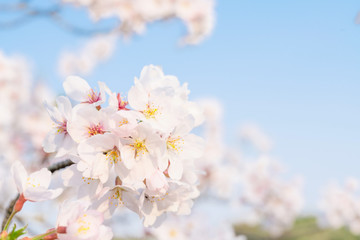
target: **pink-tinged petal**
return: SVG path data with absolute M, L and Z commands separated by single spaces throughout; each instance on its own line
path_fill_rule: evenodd
M 71 98 L 76 101 L 80 102 L 84 102 L 86 101 L 91 90 L 91 88 L 87 82 L 83 79 L 79 77 L 75 76 L 71 76 L 67 77 L 63 84 L 64 89 L 66 94 Z
M 102 225 L 99 228 L 99 236 L 101 236 L 101 240 L 111 240 L 113 237 L 112 229 L 109 227 Z
M 121 179 L 127 177 L 125 176 L 129 176 L 128 175 L 130 171 L 131 170 L 126 167 L 120 162 L 119 162 L 115 164 L 115 171 L 116 173 Z
M 42 169 L 31 174 L 29 176 L 30 179 L 34 179 L 35 181 L 39 183 L 40 187 L 48 188 L 50 184 L 51 178 L 51 173 L 48 169 L 44 168 L 42 168 Z
M 109 89 L 107 85 L 103 82 L 100 82 L 99 80 L 98 85 L 99 85 L 100 97 L 99 103 L 101 104 L 105 102 L 106 100 L 106 95 L 105 93 L 109 91 Z
M 195 122 L 194 118 L 190 115 L 186 117 L 185 117 L 179 125 L 177 125 L 173 133 L 173 135 L 183 136 L 187 134 L 193 129 Z
M 92 137 L 79 144 L 78 148 L 78 152 L 80 156 L 80 157 L 85 158 L 90 155 L 94 155 L 95 153 L 100 152 L 109 151 L 107 150 L 113 149 L 116 144 L 116 136 L 112 134 L 104 134 L 102 135 L 95 135 Z
M 20 193 L 22 193 L 24 191 L 27 177 L 28 177 L 28 175 L 24 167 L 20 162 L 21 161 L 14 162 L 11 168 L 11 173 L 15 182 L 16 185 L 19 192 Z
M 78 171 L 77 168 L 76 164 L 75 164 L 71 166 L 66 168 L 67 169 L 62 170 L 61 175 L 61 177 L 65 186 L 79 186 L 82 184 L 83 184 L 82 176 L 81 172 Z
M 57 150 L 56 158 L 62 159 L 67 158 L 71 160 L 76 163 L 78 162 L 77 149 L 76 151 L 77 144 L 72 140 L 71 136 L 67 134 L 67 135 L 62 136 L 62 141 Z
M 55 144 L 55 138 L 60 134 L 57 134 L 57 130 L 55 129 L 51 130 L 53 131 L 48 132 L 43 142 L 42 146 L 44 151 L 48 153 L 50 153 L 55 152 L 58 146 L 58 145 Z
M 49 193 L 50 199 L 54 199 L 58 197 L 63 191 L 64 190 L 60 188 L 56 188 L 58 189 L 49 190 Z
M 193 201 L 191 200 L 187 200 L 189 201 L 181 202 L 179 207 L 177 211 L 177 215 L 190 215 L 191 213 L 191 209 L 193 205 Z
M 62 193 L 63 189 L 59 188 L 54 190 L 49 190 L 45 188 L 41 187 L 38 187 L 34 188 L 29 188 L 25 189 L 24 193 L 25 199 L 29 200 L 30 201 L 37 202 L 49 200 L 54 199 L 60 195 Z
M 145 90 L 141 84 L 135 84 L 130 90 L 128 94 L 128 100 L 131 107 L 139 111 L 144 110 L 147 108 L 148 100 L 148 94 Z
M 90 176 L 91 178 L 100 179 L 100 180 L 102 183 L 106 183 L 109 177 L 110 167 L 110 162 L 106 160 L 105 156 L 104 158 L 97 158 L 97 161 L 94 161 L 91 168 L 91 172 Z
M 108 129 L 107 118 L 107 114 L 102 111 L 98 111 L 93 105 L 85 104 L 79 104 L 73 108 L 72 115 L 72 119 L 68 121 L 67 126 L 67 130 L 70 135 L 74 141 L 78 143 L 92 136 L 100 134 L 104 134 Z
M 149 66 L 144 66 L 142 70 L 140 75 L 139 82 L 140 82 L 149 89 L 150 89 L 157 86 L 155 85 L 164 78 L 164 74 L 161 68 L 157 66 L 151 65 L 147 65 Z
M 177 158 L 170 162 L 169 168 L 168 171 L 170 178 L 174 179 L 175 180 L 180 180 L 182 176 L 183 172 L 183 165 L 181 161 L 181 159 Z
M 61 123 L 63 120 L 63 118 L 60 111 L 56 108 L 55 107 L 50 105 L 46 102 L 45 101 L 44 106 L 48 113 L 52 121 L 56 123 L 57 124 L 61 124 Z
M 183 150 L 181 153 L 184 158 L 197 158 L 201 157 L 204 153 L 204 139 L 198 136 L 193 134 L 190 134 L 184 137 L 184 145 Z
M 58 96 L 56 100 L 59 111 L 63 114 L 64 118 L 67 120 L 71 118 L 71 114 L 72 106 L 70 101 L 67 97 L 63 96 Z
M 85 172 L 86 170 L 88 173 L 89 165 L 85 162 L 80 160 L 76 165 L 77 165 L 77 169 L 81 172 Z
M 123 162 L 126 168 L 130 169 L 134 166 L 135 162 L 135 152 L 133 148 L 133 147 L 126 145 L 124 146 L 122 146 L 120 150 L 122 162 Z
M 131 181 L 136 182 L 141 182 L 146 178 L 147 178 L 149 174 L 153 173 L 156 169 L 151 159 L 147 157 L 142 157 L 141 160 L 136 162 L 136 163 L 131 170 L 128 177 L 127 178 L 127 182 L 129 179 L 130 183 Z
M 122 190 L 122 199 L 126 207 L 136 213 L 139 214 L 140 209 L 139 208 L 139 200 L 137 199 L 138 195 L 138 194 L 136 191 L 128 189 L 125 188 L 123 192 Z
M 79 186 L 78 195 L 78 199 L 80 199 L 90 201 L 93 197 L 98 195 L 101 191 L 103 188 L 103 186 L 99 179 L 87 179 L 83 180 L 82 178 L 83 182 L 76 186 Z

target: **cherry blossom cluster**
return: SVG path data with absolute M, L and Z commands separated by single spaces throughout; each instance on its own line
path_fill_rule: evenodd
M 23 58 L 15 56 L 7 56 L 0 51 L 0 109 L 1 113 L 0 124 L 0 158 L 4 158 L 5 162 L 11 163 L 15 160 L 28 158 L 33 154 L 39 154 L 44 136 L 46 135 L 46 126 L 51 126 L 51 123 L 45 113 L 40 110 L 43 109 L 42 102 L 50 94 L 45 87 L 39 84 L 34 86 L 31 77 L 29 64 Z M 38 94 L 34 94 L 35 90 Z
M 338 184 L 329 185 L 325 190 L 322 197 L 320 204 L 325 219 L 322 219 L 324 224 L 332 228 L 337 229 L 343 227 L 348 227 L 351 232 L 356 235 L 360 235 L 360 205 L 359 184 L 359 180 L 352 178 L 348 178 L 343 186 L 339 186 Z
M 116 41 L 116 37 L 112 35 L 99 35 L 89 40 L 80 50 L 76 51 L 66 51 L 61 54 L 58 65 L 59 71 L 61 75 L 66 76 L 77 74 L 85 75 L 91 73 L 95 66 L 104 61 L 108 59 L 113 53 L 115 49 Z
M 273 236 L 278 236 L 291 227 L 293 222 L 299 214 L 302 207 L 303 198 L 302 193 L 302 184 L 300 179 L 295 179 L 287 181 L 280 178 L 283 167 L 277 162 L 271 158 L 269 153 L 272 147 L 272 143 L 269 137 L 265 134 L 254 124 L 246 124 L 239 128 L 240 145 L 230 146 L 229 144 L 225 145 L 226 141 L 224 137 L 222 121 L 223 111 L 222 105 L 218 100 L 212 99 L 201 100 L 200 103 L 204 110 L 204 114 L 205 120 L 203 125 L 205 142 L 205 151 L 203 156 L 197 163 L 198 168 L 204 172 L 200 177 L 200 186 L 202 191 L 202 199 L 214 197 L 222 201 L 226 201 L 228 208 L 223 207 L 220 212 L 228 211 L 226 219 L 234 224 L 260 225 Z
M 125 34 L 129 34 L 134 33 L 138 34 L 143 33 L 148 23 L 161 20 L 166 20 L 172 18 L 177 18 L 184 22 L 187 28 L 188 34 L 182 41 L 186 44 L 196 44 L 200 42 L 211 33 L 214 26 L 214 4 L 213 0 L 63 0 L 64 3 L 68 3 L 87 8 L 92 18 L 97 21 L 98 20 L 110 17 L 116 17 L 121 21 L 120 31 Z
M 251 221 L 261 224 L 272 236 L 279 236 L 286 230 L 292 227 L 293 222 L 299 214 L 303 204 L 302 191 L 302 183 L 301 179 L 283 180 L 278 177 L 281 173 L 282 167 L 281 165 L 267 156 L 261 156 L 256 162 L 248 162 L 242 176 L 242 183 L 241 204 L 249 209 L 248 216 L 252 216 Z
M 223 108 L 217 99 L 203 99 L 198 102 L 203 108 L 204 115 L 203 134 L 205 141 L 205 149 L 203 157 L 196 162 L 197 167 L 204 173 L 200 175 L 200 188 L 203 192 L 203 193 L 223 199 L 230 199 L 234 190 L 235 185 L 240 179 L 240 172 L 239 159 L 232 160 L 229 153 L 233 151 L 227 145 L 226 147 L 223 130 Z
M 189 217 L 181 218 L 181 219 L 176 216 L 171 216 L 158 228 L 150 229 L 150 235 L 154 237 L 159 240 L 196 240 L 200 239 L 215 240 L 221 239 L 222 240 L 246 240 L 246 236 L 240 235 L 236 236 L 233 229 L 231 224 L 227 222 L 219 222 L 215 223 L 210 220 L 208 213 L 197 213 L 193 214 Z
M 53 155 L 54 161 L 71 159 L 75 164 L 64 170 L 62 176 L 64 185 L 77 191 L 77 201 L 68 201 L 59 216 L 58 227 L 67 227 L 69 239 L 75 239 L 75 232 L 79 234 L 98 234 L 102 236 L 111 236 L 107 227 L 90 231 L 91 226 L 101 225 L 103 220 L 111 217 L 117 208 L 128 208 L 144 219 L 144 226 L 159 225 L 168 212 L 179 214 L 189 214 L 194 200 L 199 194 L 197 187 L 197 175 L 193 161 L 202 156 L 203 148 L 203 139 L 191 133 L 193 128 L 201 123 L 201 113 L 196 104 L 188 100 L 189 91 L 186 84 L 181 85 L 175 76 L 165 75 L 159 67 L 151 65 L 144 67 L 139 78 L 135 78 L 134 84 L 128 93 L 127 101 L 118 93 L 112 92 L 103 82 L 99 82 L 98 92 L 83 79 L 75 76 L 69 76 L 63 84 L 66 96 L 58 96 L 55 106 L 47 104 L 47 109 L 55 125 L 44 140 L 44 150 Z M 75 102 L 74 107 L 69 99 Z M 92 231 L 104 231 L 105 233 Z
M 51 127 L 51 122 L 46 111 L 43 110 L 43 99 L 51 99 L 51 94 L 43 85 L 39 84 L 34 85 L 33 80 L 31 76 L 29 63 L 23 58 L 19 56 L 8 56 L 0 50 L 0 110 L 1 114 L 0 119 L 0 173 L 1 177 L 0 184 L 0 188 L 2 192 L 0 199 L 0 206 L 4 209 L 6 204 L 9 202 L 11 197 L 15 195 L 16 189 L 12 182 L 6 180 L 11 178 L 9 169 L 12 163 L 21 160 L 29 169 L 34 169 L 34 165 L 40 166 L 48 164 L 46 154 L 42 149 L 42 142 L 47 133 L 47 129 Z

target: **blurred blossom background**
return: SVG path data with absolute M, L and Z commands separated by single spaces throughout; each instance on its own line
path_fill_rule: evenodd
M 21 157 L 35 171 L 32 161 L 52 162 L 50 157 L 42 151 L 42 140 L 52 125 L 43 105 L 43 100 L 53 101 L 54 97 L 64 93 L 62 83 L 68 75 L 79 75 L 95 87 L 99 80 L 126 96 L 135 76 L 139 76 L 142 67 L 149 64 L 161 66 L 165 74 L 174 75 L 183 83 L 187 81 L 190 91 L 190 99 L 199 102 L 204 112 L 204 125 L 195 130 L 206 139 L 206 152 L 197 164 L 202 175 L 199 187 L 203 193 L 195 203 L 193 215 L 180 219 L 171 217 L 158 229 L 143 229 L 132 216 L 122 215 L 118 219 L 124 226 L 117 235 L 141 238 L 151 237 L 161 239 L 360 239 L 360 197 L 358 191 L 360 175 L 360 30 L 360 1 L 319 0 L 285 1 L 216 0 L 108 1 L 66 0 L 61 1 L 19 0 L 0 0 L 0 162 L 2 174 L 6 174 L 6 165 Z M 11 186 L 2 181 L 2 210 L 13 195 Z M 208 230 L 209 236 L 200 235 Z M 52 206 L 43 204 L 44 210 Z

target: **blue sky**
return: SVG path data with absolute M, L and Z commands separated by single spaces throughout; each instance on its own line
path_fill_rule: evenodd
M 177 43 L 186 28 L 178 21 L 172 21 L 150 25 L 144 35 L 135 37 L 129 42 L 119 41 L 115 55 L 107 62 L 99 65 L 91 76 L 86 77 L 91 84 L 104 80 L 111 88 L 125 93 L 131 85 L 134 76 L 138 76 L 142 67 L 148 64 L 161 65 L 166 73 L 178 76 L 180 81 L 189 83 L 192 99 L 204 97 L 214 97 L 220 99 L 225 107 L 226 138 L 229 145 L 238 146 L 232 131 L 242 123 L 253 122 L 257 124 L 273 139 L 275 146 L 272 154 L 287 166 L 291 174 L 302 174 L 305 179 L 305 191 L 308 209 L 313 209 L 320 190 L 328 182 L 334 180 L 343 181 L 346 176 L 360 177 L 360 26 L 354 23 L 355 18 L 360 9 L 360 2 L 356 0 L 341 1 L 329 0 L 312 1 L 308 0 L 295 1 L 283 0 L 279 1 L 219 0 L 217 4 L 217 21 L 214 34 L 199 46 L 191 47 L 179 47 Z M 88 38 L 72 34 L 61 29 L 46 18 L 37 18 L 19 27 L 0 31 L 0 48 L 7 54 L 22 54 L 32 61 L 36 78 L 44 79 L 56 92 L 61 92 L 61 78 L 57 72 L 57 60 L 62 50 L 79 48 Z M 70 10 L 65 13 L 69 20 L 75 21 L 80 25 L 87 25 L 86 14 L 78 10 Z M 0 20 L 5 18 L 0 12 Z

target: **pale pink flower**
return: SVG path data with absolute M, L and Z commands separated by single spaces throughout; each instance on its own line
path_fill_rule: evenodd
M 94 106 L 98 106 L 105 102 L 106 101 L 105 88 L 106 87 L 105 83 L 101 82 L 99 82 L 99 88 L 100 88 L 99 92 L 96 91 L 92 88 L 89 85 L 85 80 L 79 77 L 75 76 L 71 76 L 67 77 L 63 84 L 64 89 L 67 95 L 72 99 L 81 103 L 93 104 Z
M 44 168 L 29 175 L 26 171 L 23 165 L 18 161 L 13 164 L 11 168 L 11 172 L 18 190 L 20 194 L 23 194 L 24 198 L 27 200 L 35 202 L 48 200 L 53 199 L 57 197 L 64 191 L 60 188 L 54 189 L 55 190 L 48 189 L 50 184 L 51 178 L 51 172 L 45 168 Z
M 113 235 L 111 229 L 103 224 L 104 219 L 102 213 L 95 210 L 89 209 L 89 203 L 82 201 L 83 202 L 78 201 L 74 202 L 67 202 L 62 205 L 58 218 L 57 222 L 57 226 L 61 227 L 66 229 L 65 233 L 58 233 L 59 240 L 108 240 L 112 239 Z

